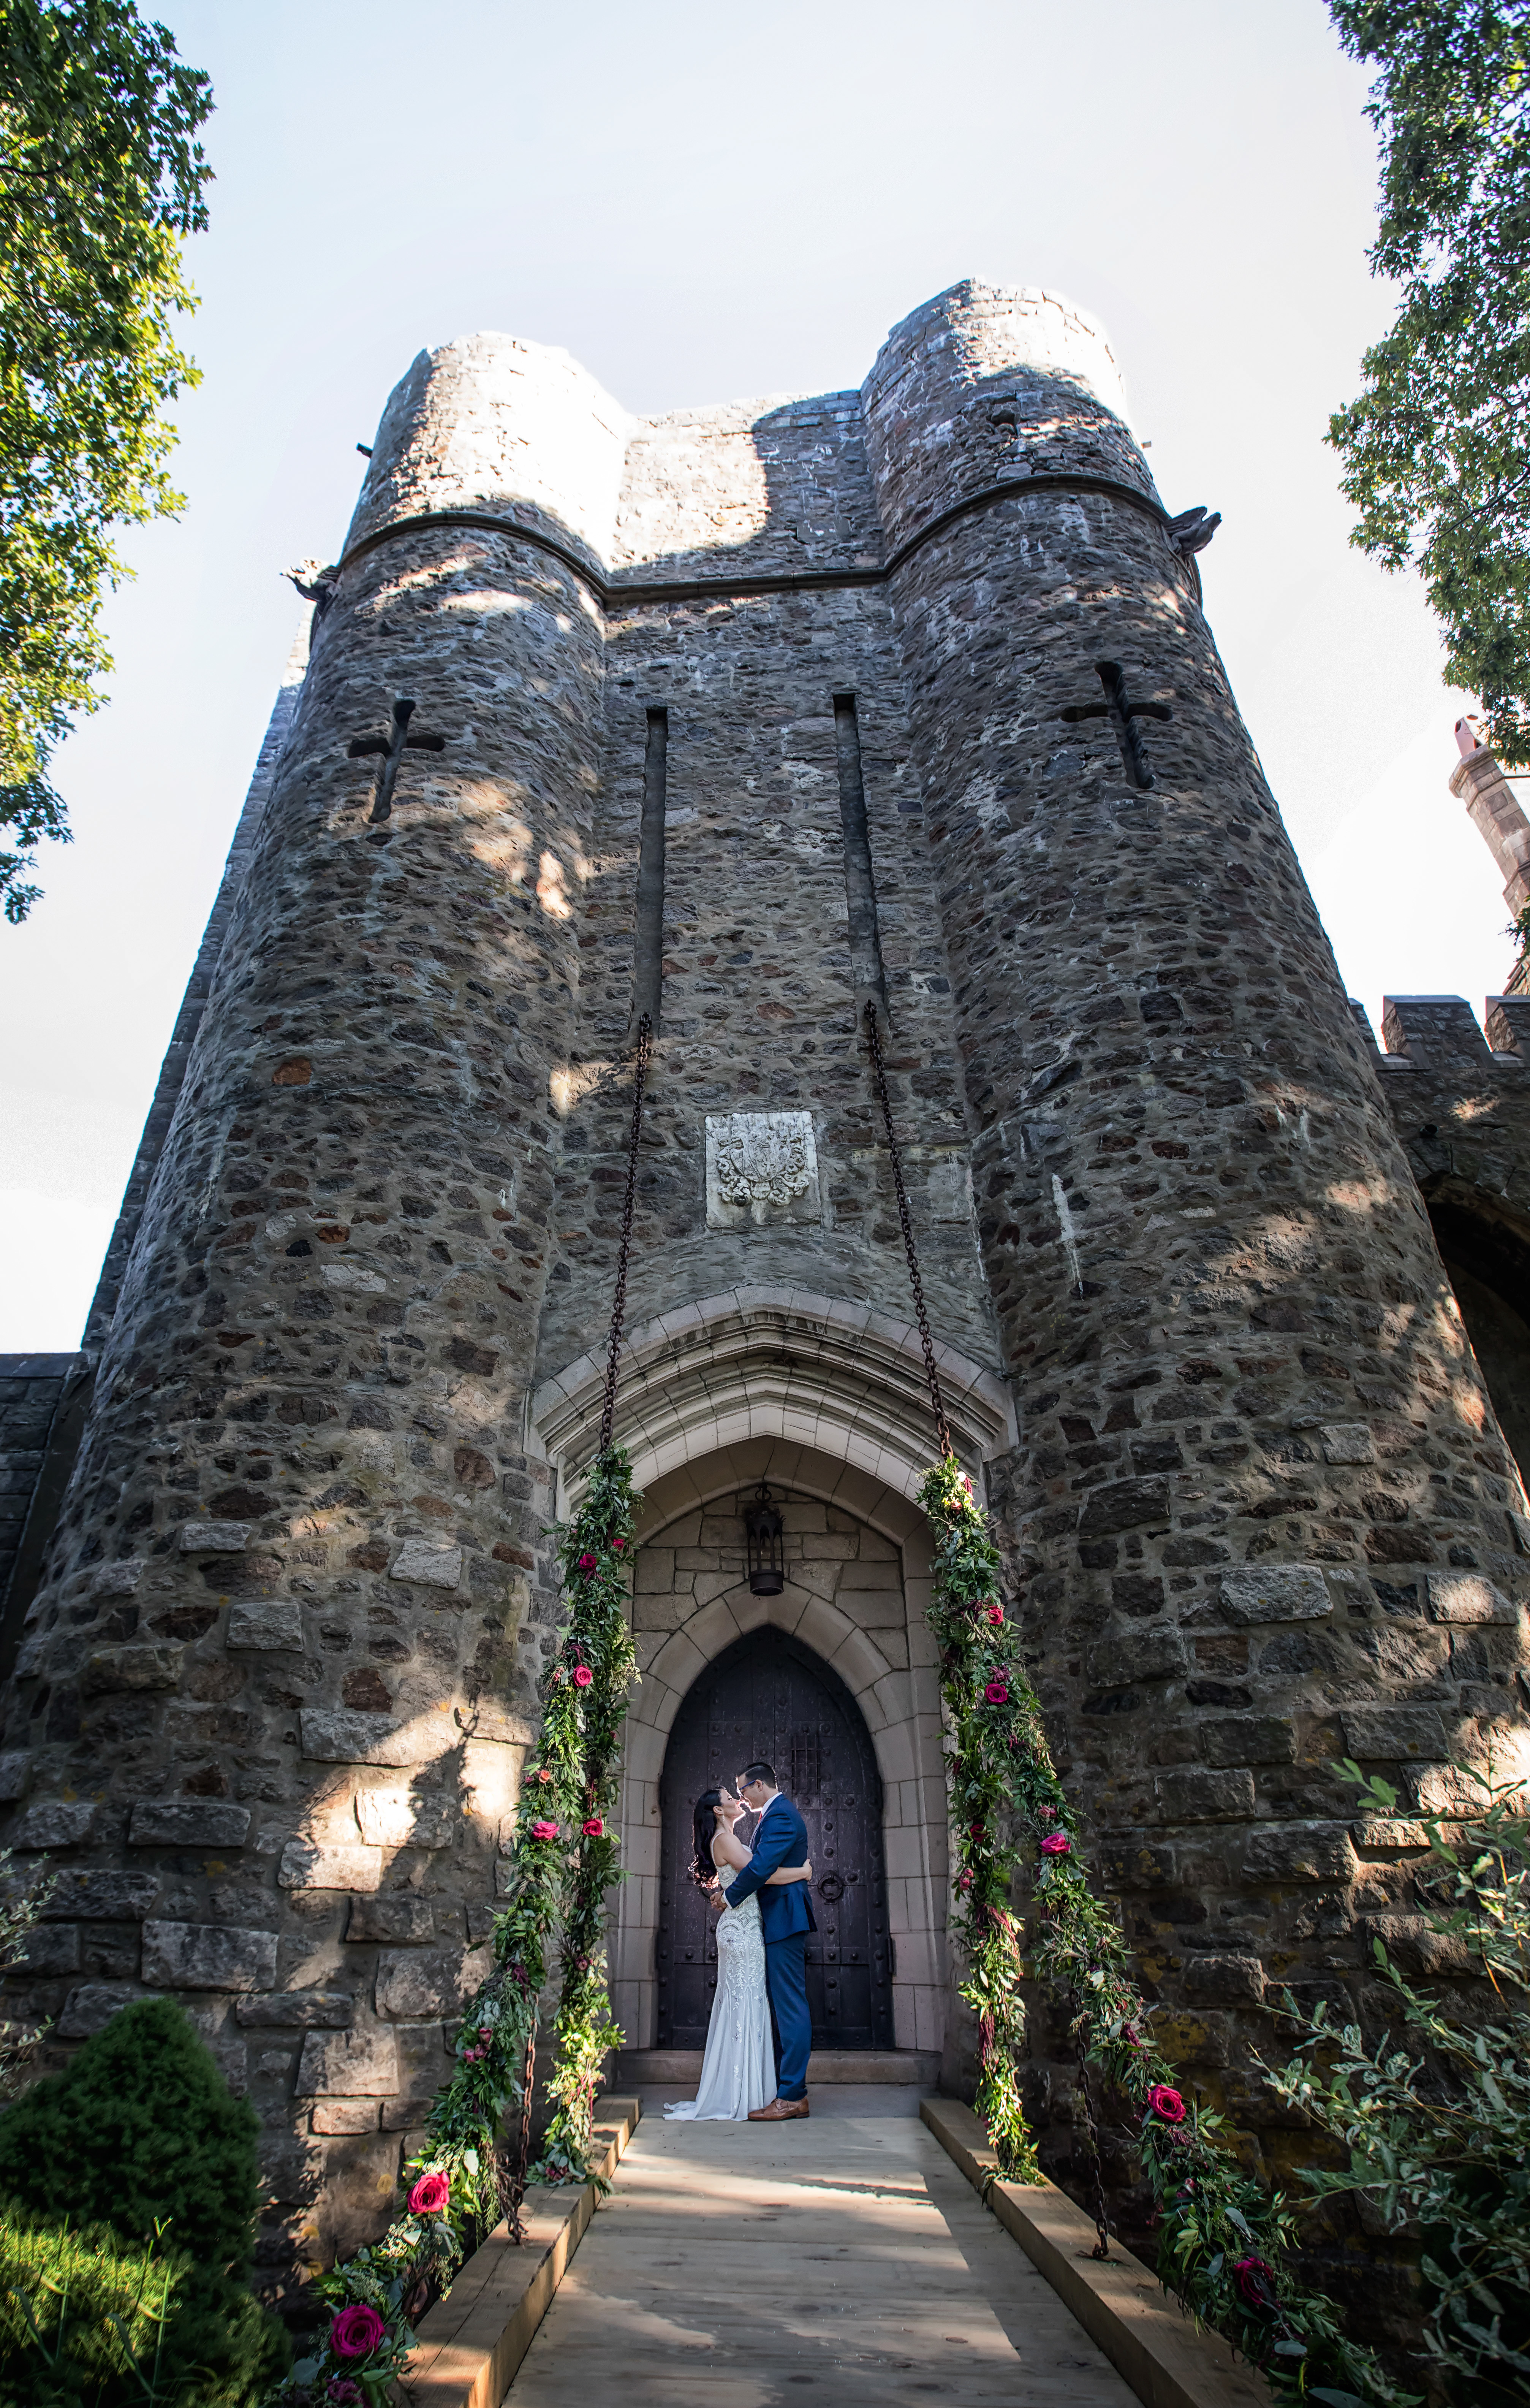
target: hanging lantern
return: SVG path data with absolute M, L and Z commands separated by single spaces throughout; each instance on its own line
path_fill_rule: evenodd
M 757 1497 L 744 1509 L 743 1517 L 747 1537 L 750 1588 L 755 1596 L 777 1596 L 783 1591 L 782 1514 L 772 1499 L 766 1482 L 763 1478 Z

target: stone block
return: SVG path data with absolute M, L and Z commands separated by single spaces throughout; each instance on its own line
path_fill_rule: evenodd
M 338 2098 L 317 2103 L 309 2112 L 309 2130 L 318 2135 L 355 2134 L 377 2129 L 379 2124 L 379 2101 L 375 2098 Z
M 1199 1735 L 1201 1753 L 1207 1763 L 1219 1766 L 1245 1766 L 1290 1762 L 1294 1756 L 1294 1735 L 1291 1724 L 1282 1718 L 1243 1715 L 1201 1722 Z
M 285 1844 L 278 1871 L 278 1885 L 284 1888 L 375 1892 L 379 1888 L 385 1865 L 381 1850 L 363 1845 L 326 1845 L 295 1839 Z
M 1333 1823 L 1304 1823 L 1268 1828 L 1251 1836 L 1244 1856 L 1243 1877 L 1251 1881 L 1350 1883 L 1359 1869 L 1346 1826 Z
M 1315 1565 L 1265 1565 L 1238 1567 L 1221 1575 L 1221 1597 L 1223 1609 L 1234 1622 L 1242 1625 L 1287 1623 L 1330 1615 L 1333 1605 L 1321 1570 Z
M 1427 1828 L 1423 1822 L 1397 1818 L 1370 1818 L 1355 1822 L 1349 1828 L 1355 1847 L 1371 1850 L 1424 1849 L 1429 1845 Z
M 402 1790 L 362 1790 L 355 1800 L 356 1818 L 365 1842 L 374 1846 L 396 1848 L 408 1846 L 436 1850 L 450 1846 L 463 1818 L 459 1803 L 453 1797 L 444 1794 L 417 1799 Z
M 463 1559 L 463 1548 L 423 1539 L 406 1540 L 389 1573 L 391 1579 L 418 1583 L 453 1591 L 460 1585 Z
M 132 1808 L 127 1841 L 134 1846 L 167 1846 L 217 1851 L 237 1849 L 245 1844 L 251 1819 L 251 1809 L 236 1803 L 211 1799 L 188 1799 L 163 1800 L 140 1800 Z
M 1240 1770 L 1216 1770 L 1192 1766 L 1160 1775 L 1154 1782 L 1155 1799 L 1165 1820 L 1171 1823 L 1238 1820 L 1251 1817 L 1255 1804 L 1252 1773 Z
M 472 1984 L 465 1984 L 462 1954 L 438 1955 L 412 1949 L 397 1953 L 385 1951 L 379 1956 L 374 2000 L 378 2014 L 397 2021 L 420 2022 L 455 2013 Z
M 99 1983 L 79 1985 L 70 1991 L 54 2028 L 60 2039 L 83 2040 L 95 2036 L 122 2010 L 153 1994 L 128 1984 Z
M 88 1839 L 96 1809 L 91 1800 L 37 1799 L 25 1809 L 7 1837 L 7 1845 L 20 1851 L 60 1849 L 79 1845 Z
M 15 1802 L 24 1796 L 30 1784 L 33 1763 L 32 1751 L 19 1750 L 0 1753 L 0 1803 Z
M 184 1651 L 179 1644 L 133 1642 L 95 1649 L 86 1658 L 79 1679 L 81 1696 L 163 1690 L 177 1687 Z
M 436 1932 L 434 1914 L 430 1902 L 409 1893 L 392 1896 L 353 1896 L 345 1935 L 347 1942 L 420 1946 L 435 1940 Z
M 1186 1957 L 1183 1977 L 1186 1993 L 1194 2001 L 1221 2005 L 1261 2004 L 1265 1995 L 1265 1972 L 1260 1959 L 1247 1955 L 1204 1956 L 1196 1954 Z
M 1443 1719 L 1437 1708 L 1415 1706 L 1358 1706 L 1342 1709 L 1340 1719 L 1349 1754 L 1360 1762 L 1398 1760 L 1416 1757 L 1433 1760 L 1447 1756 L 1451 1753 Z
M 1173 1849 L 1163 1844 L 1155 1832 L 1105 1833 L 1100 1842 L 1099 1861 L 1103 1879 L 1114 1890 L 1141 1890 L 1171 1887 L 1176 1878 L 1176 1862 Z
M 1428 1612 L 1434 1622 L 1447 1624 L 1513 1624 L 1518 1620 L 1515 1607 L 1491 1581 L 1478 1574 L 1431 1573 L 1427 1577 Z
M 168 1987 L 241 1992 L 270 1989 L 276 1980 L 278 1945 L 276 1933 L 216 1924 L 197 1924 L 150 1920 L 144 1924 L 143 1978 Z
M 341 1260 L 321 1266 L 321 1279 L 329 1286 L 341 1290 L 374 1295 L 386 1294 L 387 1282 L 380 1273 L 355 1262 Z
M 45 1921 L 63 1921 L 77 1918 L 84 1920 L 142 1921 L 154 1903 L 161 1885 L 158 1874 L 98 1870 L 66 1867 L 56 1870 L 52 1894 L 40 1911 Z
M 302 1753 L 320 1761 L 407 1768 L 434 1759 L 446 1751 L 456 1734 L 445 1716 L 439 1730 L 421 1727 L 423 1722 L 403 1727 L 384 1715 L 346 1709 L 301 1709 L 299 1716 Z
M 1232 2052 L 1231 2019 L 1225 2014 L 1213 2012 L 1201 2014 L 1183 2011 L 1155 2012 L 1151 2028 L 1153 2040 L 1174 2066 L 1221 2067 L 1228 2064 Z
M 1184 1642 L 1177 1628 L 1162 1627 L 1098 1642 L 1088 1650 L 1087 1665 L 1090 1683 L 1104 1688 L 1124 1687 L 1135 1681 L 1164 1678 L 1183 1670 L 1186 1661 Z
M 78 1925 L 58 1925 L 37 1924 L 25 1935 L 23 1954 L 18 1961 L 20 1970 L 36 1976 L 79 1971 L 80 1962 L 80 1932 Z
M 239 1998 L 236 2007 L 236 2020 L 243 2028 L 259 2029 L 347 2029 L 353 2021 L 354 2000 L 350 1993 L 310 1989 L 283 1992 L 270 1992 Z
M 140 1560 L 115 1563 L 98 1568 L 92 1578 L 90 1594 L 96 1598 L 118 1598 L 132 1595 L 137 1587 L 144 1567 Z
M 1323 1426 L 1320 1431 L 1325 1460 L 1333 1466 L 1372 1464 L 1376 1459 L 1376 1450 L 1369 1426 L 1362 1423 Z
M 301 1607 L 293 1600 L 271 1599 L 235 1601 L 230 1609 L 226 1645 L 230 1651 L 301 1651 L 305 1645 Z
M 222 1554 L 242 1553 L 249 1545 L 250 1526 L 247 1523 L 209 1520 L 184 1524 L 179 1530 L 179 1546 L 181 1553 Z
M 1112 1534 L 1152 1522 L 1167 1523 L 1169 1516 L 1168 1483 L 1162 1476 L 1112 1483 L 1092 1491 L 1080 1509 L 1078 1533 L 1083 1539 Z
M 399 2090 L 397 2044 L 391 2029 L 369 2026 L 357 2030 L 309 2030 L 305 2037 L 294 2087 L 297 2096 L 388 2097 Z

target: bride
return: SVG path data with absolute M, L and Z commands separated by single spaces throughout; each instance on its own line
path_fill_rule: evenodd
M 694 2100 L 666 2105 L 665 2115 L 676 2120 L 743 2120 L 776 2096 L 777 2077 L 759 1899 L 751 1895 L 736 1910 L 727 1905 L 722 1885 L 751 1861 L 751 1852 L 735 1834 L 745 1805 L 725 1787 L 705 1791 L 694 1810 L 695 1854 L 691 1876 L 713 1904 L 722 1904 L 717 1929 L 718 1981 L 710 2016 L 698 2094 Z M 768 1877 L 769 1885 L 812 1880 L 809 1863 L 795 1869 L 781 1868 Z

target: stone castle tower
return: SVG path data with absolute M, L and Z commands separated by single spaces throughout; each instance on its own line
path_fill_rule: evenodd
M 268 2126 L 270 2286 L 377 2230 L 482 1945 L 556 1603 L 547 1533 L 595 1446 L 637 1011 L 658 1017 L 617 1429 L 647 1496 L 614 1961 L 617 2008 L 634 2050 L 686 2045 L 706 2008 L 705 1952 L 674 1872 L 697 1769 L 779 1745 L 826 1883 L 816 2008 L 829 2043 L 895 2048 L 959 2081 L 965 2042 L 945 1952 L 946 1814 L 918 1484 L 934 1445 L 860 1008 L 879 1000 L 949 1411 L 1001 1527 L 1058 1756 L 1186 2076 L 1282 2153 L 1244 2053 L 1267 1981 L 1344 1992 L 1377 1930 L 1409 1937 L 1408 1824 L 1361 1824 L 1331 1761 L 1348 1753 L 1392 1771 L 1410 1806 L 1450 1804 L 1451 1756 L 1509 1747 L 1523 1713 L 1523 1497 L 1466 1329 L 1475 1330 L 1509 1428 L 1530 1424 L 1530 1332 L 1517 1317 L 1525 1000 L 1505 999 L 1492 1053 L 1453 998 L 1396 998 L 1382 1057 L 1354 1016 L 1211 640 L 1186 536 L 1156 496 L 1101 328 L 1054 295 L 961 283 L 894 329 L 862 391 L 633 419 L 565 353 L 487 334 L 418 358 L 389 401 L 342 557 L 315 580 L 311 656 L 283 690 L 78 1365 L 12 1363 L 12 1449 L 43 1475 L 12 1585 L 1 1779 L 12 1847 L 50 1850 L 60 1884 L 21 1990 L 72 2038 L 145 1990 L 182 1997 Z M 763 1475 L 786 1506 L 786 1588 L 750 1593 L 739 1513 Z M 1040 2016 L 1032 2098 L 1067 2164 L 1066 2052 Z

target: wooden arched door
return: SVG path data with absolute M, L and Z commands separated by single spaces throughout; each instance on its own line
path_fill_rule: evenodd
M 892 2046 L 891 1971 L 881 1828 L 881 1791 L 869 1733 L 851 1693 L 832 1670 L 795 1639 L 768 1627 L 737 1641 L 708 1667 L 684 1698 L 671 1731 L 661 1786 L 663 1856 L 657 1954 L 657 2039 L 659 2046 L 703 2047 L 717 1978 L 714 1915 L 689 1877 L 694 1802 L 707 1788 L 729 1782 L 751 1757 L 767 1760 L 806 1821 L 814 1872 L 814 1909 L 820 1929 L 808 1940 L 808 1982 L 815 2048 L 872 2048 Z

